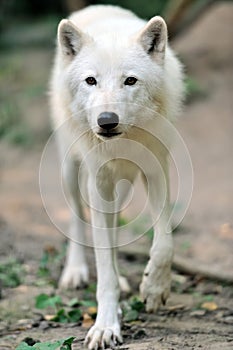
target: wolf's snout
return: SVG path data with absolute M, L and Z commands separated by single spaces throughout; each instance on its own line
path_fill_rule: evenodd
M 117 114 L 113 112 L 102 112 L 99 116 L 97 121 L 99 126 L 100 127 L 105 130 L 108 131 L 112 130 L 112 129 L 116 128 L 119 123 L 119 118 Z

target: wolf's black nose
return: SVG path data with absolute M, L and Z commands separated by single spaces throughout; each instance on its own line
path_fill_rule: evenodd
M 102 112 L 99 116 L 97 121 L 99 126 L 103 129 L 107 130 L 108 131 L 115 128 L 119 123 L 119 119 L 118 115 L 113 112 Z

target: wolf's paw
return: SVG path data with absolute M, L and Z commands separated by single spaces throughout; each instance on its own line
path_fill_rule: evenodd
M 170 264 L 163 266 L 157 266 L 159 267 L 153 266 L 153 268 L 148 264 L 144 272 L 143 278 L 140 287 L 140 293 L 142 298 L 146 305 L 146 312 L 154 312 L 158 309 L 161 304 L 165 304 L 168 297 L 169 297 L 170 291 L 171 277 L 171 273 Z
M 123 276 L 119 276 L 119 280 L 120 290 L 125 293 L 129 293 L 131 292 L 131 288 L 127 279 L 127 278 Z
M 67 289 L 71 288 L 73 289 L 84 286 L 88 284 L 89 274 L 87 265 L 75 266 L 71 266 L 67 265 L 64 269 L 60 278 L 59 283 L 58 285 L 60 289 Z
M 122 344 L 122 339 L 119 326 L 118 324 L 110 327 L 100 327 L 96 325 L 93 326 L 89 331 L 86 337 L 84 345 L 90 350 L 104 349 L 108 348 L 113 349 L 115 349 L 118 344 Z

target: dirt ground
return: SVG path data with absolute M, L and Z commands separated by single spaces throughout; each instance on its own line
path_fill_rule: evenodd
M 232 44 L 233 30 L 233 3 L 222 2 L 214 6 L 181 36 L 172 43 L 187 68 L 187 72 L 197 84 L 177 126 L 190 152 L 194 170 L 194 189 L 190 207 L 183 221 L 174 233 L 175 250 L 171 298 L 155 315 L 148 315 L 141 311 L 135 321 L 123 321 L 123 333 L 124 343 L 119 349 L 153 350 L 208 349 L 233 349 L 233 343 L 233 214 L 233 164 L 232 160 L 233 138 L 232 99 L 233 77 L 233 48 Z M 49 279 L 38 277 L 38 271 L 46 252 L 52 255 L 54 251 L 61 252 L 65 238 L 50 221 L 42 204 L 39 187 L 38 174 L 42 151 L 49 136 L 49 116 L 47 104 L 46 87 L 54 53 L 47 41 L 43 41 L 51 27 L 43 32 L 40 38 L 42 45 L 30 45 L 38 36 L 38 25 L 34 24 L 30 32 L 24 27 L 18 34 L 18 43 L 14 49 L 5 49 L 0 58 L 1 71 L 0 80 L 1 93 L 0 104 L 2 116 L 12 118 L 13 132 L 6 133 L 0 142 L 1 153 L 0 168 L 0 231 L 1 235 L 0 256 L 0 266 L 13 258 L 20 262 L 24 270 L 22 279 L 18 286 L 10 288 L 0 284 L 0 350 L 14 349 L 26 337 L 46 341 L 75 336 L 74 350 L 83 348 L 82 344 L 89 324 L 82 321 L 65 324 L 50 321 L 45 312 L 35 307 L 35 297 L 42 293 L 61 295 L 65 303 L 77 296 L 81 300 L 87 297 L 94 300 L 94 292 L 86 289 L 77 291 L 59 292 L 56 287 L 63 259 L 51 262 Z M 141 276 L 147 260 L 150 238 L 145 236 L 132 244 L 125 246 L 119 253 L 121 271 L 127 276 L 132 288 L 131 296 L 137 295 Z M 60 205 L 54 185 L 55 152 L 46 173 L 51 201 L 56 204 L 57 219 L 61 225 L 67 225 L 68 211 Z M 87 248 L 88 258 L 91 268 L 91 285 L 95 284 L 95 269 L 92 249 Z M 130 295 L 122 295 L 122 307 L 130 301 Z M 21 117 L 16 124 L 12 116 L 16 113 Z M 23 42 L 27 31 L 28 46 Z M 4 38 L 5 42 L 11 33 L 7 32 Z M 8 106 L 13 104 L 13 110 Z

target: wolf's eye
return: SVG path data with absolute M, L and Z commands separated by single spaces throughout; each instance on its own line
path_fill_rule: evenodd
M 132 85 L 136 84 L 137 80 L 137 78 L 133 77 L 127 77 L 124 83 L 124 85 L 128 85 L 132 86 Z
M 87 77 L 85 80 L 88 85 L 96 85 L 97 83 L 96 79 L 93 77 Z

